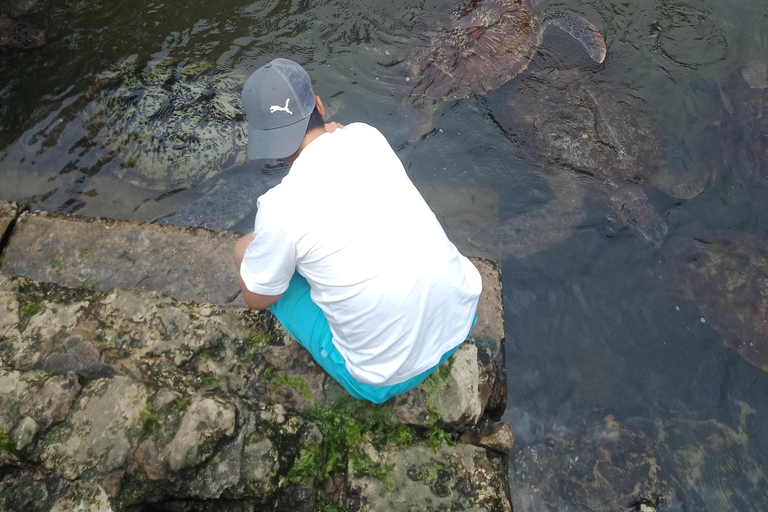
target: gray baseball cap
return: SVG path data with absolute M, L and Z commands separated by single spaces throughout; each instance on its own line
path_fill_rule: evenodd
M 288 157 L 297 151 L 304 137 L 311 114 L 315 107 L 315 97 L 310 78 L 306 71 L 297 63 L 288 59 L 276 58 L 253 73 L 245 83 L 241 97 L 248 124 L 248 134 L 247 155 L 248 159 L 267 159 Z

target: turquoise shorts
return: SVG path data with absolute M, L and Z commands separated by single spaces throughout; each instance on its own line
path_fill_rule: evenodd
M 294 338 L 309 351 L 317 363 L 355 398 L 368 400 L 374 403 L 382 403 L 394 396 L 407 392 L 420 384 L 460 347 L 457 347 L 444 354 L 437 365 L 404 382 L 388 386 L 375 386 L 363 383 L 355 379 L 348 371 L 344 360 L 332 342 L 332 334 L 326 318 L 321 309 L 311 300 L 309 284 L 297 271 L 293 276 L 288 288 L 277 302 L 269 308 L 271 312 Z

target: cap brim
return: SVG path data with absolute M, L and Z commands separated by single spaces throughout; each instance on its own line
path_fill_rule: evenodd
M 266 130 L 258 129 L 248 124 L 247 158 L 250 160 L 265 159 L 281 159 L 292 155 L 298 150 L 304 138 L 311 115 L 292 124 L 278 128 Z

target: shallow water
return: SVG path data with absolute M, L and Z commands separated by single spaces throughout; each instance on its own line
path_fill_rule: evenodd
M 510 406 L 504 418 L 514 426 L 519 448 L 541 442 L 554 432 L 573 432 L 598 409 L 619 421 L 716 421 L 736 432 L 743 427 L 744 464 L 706 469 L 696 477 L 677 467 L 683 485 L 676 505 L 685 510 L 767 510 L 768 504 L 765 475 L 768 460 L 768 373 L 750 364 L 728 346 L 691 299 L 661 283 L 658 267 L 669 251 L 669 240 L 712 236 L 725 230 L 767 238 L 764 199 L 752 180 L 755 163 L 740 152 L 730 157 L 720 144 L 738 144 L 721 129 L 734 121 L 734 102 L 743 91 L 729 87 L 741 69 L 756 59 L 768 64 L 768 3 L 761 0 L 639 0 L 631 2 L 608 0 L 542 2 L 538 10 L 555 6 L 587 16 L 602 31 L 609 49 L 605 63 L 595 65 L 577 43 L 557 29 L 549 28 L 531 68 L 576 68 L 595 83 L 610 83 L 650 118 L 665 145 L 669 168 L 710 174 L 706 189 L 692 200 L 679 200 L 649 186 L 644 191 L 669 228 L 665 243 L 656 248 L 628 230 L 598 194 L 586 194 L 586 217 L 572 236 L 552 247 L 524 257 L 501 256 L 469 245 L 465 238 L 475 229 L 534 211 L 553 199 L 556 192 L 537 173 L 524 139 L 502 132 L 495 121 L 508 98 L 527 84 L 525 74 L 483 97 L 442 103 L 434 118 L 435 131 L 422 140 L 410 143 L 402 128 L 398 96 L 407 85 L 397 69 L 386 66 L 406 51 L 431 15 L 454 2 L 438 0 L 420 2 L 262 1 L 246 4 L 230 2 L 125 2 L 45 0 L 23 18 L 46 29 L 47 45 L 29 52 L 0 47 L 0 199 L 27 202 L 34 208 L 149 221 L 179 211 L 212 188 L 216 180 L 180 191 L 170 183 L 166 190 L 145 190 L 104 171 L 90 176 L 61 163 L 95 157 L 74 140 L 63 140 L 51 147 L 34 147 L 29 135 L 56 119 L 62 107 L 85 94 L 98 75 L 123 58 L 203 60 L 245 75 L 278 55 L 305 64 L 321 97 L 335 102 L 338 122 L 364 121 L 381 129 L 455 241 L 466 252 L 497 258 L 503 265 Z M 739 424 L 741 402 L 754 410 Z M 706 443 L 693 430 L 687 443 Z M 582 510 L 574 502 L 561 509 Z

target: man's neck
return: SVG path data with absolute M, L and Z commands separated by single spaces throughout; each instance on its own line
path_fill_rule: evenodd
M 304 149 L 313 141 L 320 136 L 328 131 L 324 127 L 318 127 L 306 133 L 304 138 L 299 148 L 295 153 L 288 157 L 281 159 L 291 167 L 295 161 L 299 156 Z

